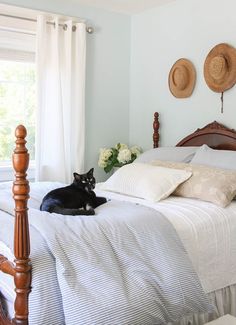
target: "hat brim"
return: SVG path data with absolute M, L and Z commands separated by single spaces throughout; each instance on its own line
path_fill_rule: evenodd
M 204 77 L 207 84 L 210 89 L 216 92 L 223 92 L 231 88 L 235 85 L 236 81 L 236 49 L 233 47 L 225 43 L 221 43 L 221 44 L 216 45 L 208 54 L 205 60 L 204 67 Z M 221 80 L 217 80 L 211 75 L 210 70 L 210 66 L 212 59 L 213 59 L 218 56 L 223 56 L 226 62 L 226 65 L 227 69 L 225 73 L 224 78 Z
M 185 98 L 190 97 L 194 89 L 196 80 L 196 72 L 194 66 L 190 60 L 184 58 L 180 58 L 182 59 L 177 60 L 172 67 L 169 73 L 168 82 L 170 91 L 174 97 L 178 98 Z M 187 70 L 188 74 L 188 78 L 186 86 L 182 89 L 178 88 L 174 81 L 174 71 L 179 67 L 185 67 Z

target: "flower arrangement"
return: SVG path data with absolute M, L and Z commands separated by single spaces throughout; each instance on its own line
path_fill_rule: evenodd
M 115 147 L 109 148 L 102 148 L 101 147 L 99 156 L 98 165 L 99 167 L 103 168 L 106 173 L 110 172 L 113 168 L 114 167 L 121 167 L 124 165 L 131 163 L 139 156 L 142 151 L 141 147 L 135 146 L 129 148 L 126 144 L 118 143 Z

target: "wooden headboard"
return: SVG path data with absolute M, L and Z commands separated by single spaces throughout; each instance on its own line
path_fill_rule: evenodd
M 232 150 L 236 150 L 236 130 L 230 129 L 223 125 L 215 121 L 199 129 L 182 139 L 176 146 L 200 146 L 206 143 L 210 147 L 215 149 Z M 156 112 L 154 115 L 153 130 L 154 128 L 153 139 L 153 148 L 157 148 L 159 144 L 159 114 Z

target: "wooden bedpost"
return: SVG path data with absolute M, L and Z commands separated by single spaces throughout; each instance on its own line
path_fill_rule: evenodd
M 26 173 L 29 162 L 29 156 L 27 148 L 25 146 L 26 142 L 25 138 L 27 134 L 25 127 L 21 125 L 16 128 L 15 134 L 16 138 L 16 147 L 13 154 L 13 165 L 15 172 L 15 180 L 13 186 L 13 197 L 15 201 L 15 221 L 14 244 L 15 266 L 15 274 L 14 279 L 16 288 L 15 311 L 15 317 L 12 324 L 23 325 L 28 325 L 28 296 L 31 290 L 31 265 L 29 257 L 30 251 L 29 224 L 28 226 L 27 202 L 29 197 L 29 185 L 26 178 L 27 174 Z
M 156 112 L 154 114 L 153 131 L 154 129 L 153 138 L 153 146 L 154 148 L 158 148 L 159 144 L 159 125 L 160 127 L 159 120 L 159 114 L 160 113 Z

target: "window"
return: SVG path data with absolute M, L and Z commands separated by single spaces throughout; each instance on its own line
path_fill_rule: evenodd
M 36 43 L 35 32 L 36 26 L 34 22 L 11 18 L 14 16 L 25 16 L 31 18 L 35 18 L 34 14 L 30 15 L 26 9 L 14 8 L 10 6 L 0 5 L 2 13 L 6 13 L 6 17 L 1 17 L 0 28 L 0 181 L 14 180 L 14 173 L 12 165 L 12 153 L 14 149 L 14 132 L 17 125 L 22 124 L 27 127 L 27 147 L 29 151 L 31 160 L 28 172 L 28 179 L 34 179 L 35 170 L 34 166 L 35 152 L 35 127 L 36 93 L 36 84 L 35 79 L 36 75 L 35 52 Z
M 14 146 L 14 133 L 15 129 L 18 124 L 24 124 L 27 128 L 27 147 L 30 154 L 31 160 L 35 160 L 35 122 L 36 100 L 35 64 L 31 62 L 26 62 L 8 61 L 0 59 L 0 166 L 11 165 L 11 159 Z

